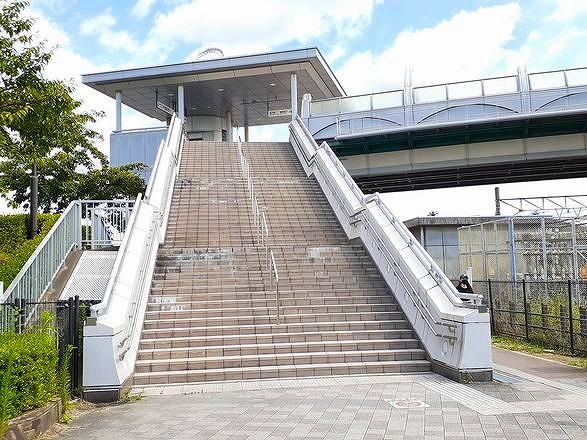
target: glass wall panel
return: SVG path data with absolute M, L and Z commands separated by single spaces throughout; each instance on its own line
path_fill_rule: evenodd
M 442 233 L 442 229 L 435 227 L 425 227 L 424 231 L 425 241 L 426 246 L 441 245 L 443 244 Z

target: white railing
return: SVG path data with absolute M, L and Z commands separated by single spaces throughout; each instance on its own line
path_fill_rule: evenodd
M 61 268 L 70 251 L 74 249 L 92 249 L 116 247 L 120 244 L 133 209 L 133 202 L 126 200 L 80 200 L 71 202 L 47 234 L 8 287 L 5 292 L 0 293 L 0 303 L 11 302 L 18 299 L 34 302 L 40 301 L 52 284 L 54 277 Z
M 120 247 L 103 301 L 91 309 L 91 317 L 84 329 L 84 388 L 87 393 L 98 392 L 111 392 L 115 398 L 127 384 L 133 373 L 144 316 L 158 249 L 164 239 L 174 186 L 179 167 L 178 165 L 184 138 L 183 125 L 180 119 L 174 114 L 171 121 L 165 141 L 161 144 L 144 197 L 138 196 L 128 228 Z
M 290 139 L 296 153 L 307 175 L 314 175 L 329 201 L 349 239 L 360 238 L 373 259 L 433 361 L 449 374 L 460 377 L 467 373 L 487 373 L 492 369 L 489 323 L 486 307 L 481 304 L 482 295 L 460 294 L 442 271 L 402 222 L 397 219 L 378 194 L 365 196 L 326 143 L 318 146 L 307 130 L 299 116 L 290 125 Z
M 273 252 L 270 245 L 270 235 L 265 212 L 259 208 L 259 204 L 255 191 L 251 169 L 250 162 L 245 156 L 242 149 L 242 143 L 240 135 L 237 142 L 237 147 L 242 173 L 247 182 L 247 189 L 250 198 L 255 229 L 257 237 L 257 243 L 264 248 L 265 254 L 265 266 L 270 278 L 270 291 L 275 292 L 276 316 L 276 323 L 280 324 L 280 313 L 281 303 L 279 295 L 279 278 L 274 256 Z M 275 291 L 273 287 L 273 279 L 275 279 Z

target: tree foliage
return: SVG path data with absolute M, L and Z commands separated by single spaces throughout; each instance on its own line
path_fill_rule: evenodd
M 33 23 L 31 19 L 21 16 L 28 3 L 27 1 L 19 0 L 15 1 L 1 1 L 0 6 L 0 147 L 7 137 L 6 126 L 23 117 L 35 102 L 31 92 L 41 79 L 40 74 L 50 58 L 50 53 L 46 51 L 43 44 L 34 44 L 31 31 Z
M 22 0 L 0 0 L 0 194 L 9 200 L 9 204 L 14 207 L 28 207 L 31 196 L 31 175 L 38 176 L 39 182 L 38 200 L 40 209 L 46 212 L 63 209 L 74 199 L 122 197 L 133 197 L 144 189 L 144 183 L 140 177 L 132 172 L 143 168 L 138 165 L 110 169 L 106 156 L 95 145 L 102 138 L 91 126 L 102 113 L 82 110 L 82 102 L 73 97 L 74 90 L 72 86 L 61 81 L 47 79 L 44 75 L 44 68 L 51 58 L 51 52 L 46 49 L 44 44 L 35 42 L 32 31 L 33 22 L 23 16 L 29 2 Z

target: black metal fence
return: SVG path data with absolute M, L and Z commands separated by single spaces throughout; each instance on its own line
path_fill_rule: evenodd
M 490 311 L 491 329 L 493 335 L 513 336 L 548 347 L 564 349 L 572 353 L 587 354 L 587 281 L 500 281 L 488 280 L 474 282 L 474 292 L 483 295 Z
M 64 359 L 68 345 L 72 347 L 70 363 L 69 367 L 70 371 L 72 393 L 78 393 L 82 385 L 83 341 L 83 324 L 90 311 L 90 307 L 99 301 L 82 301 L 77 297 L 62 301 L 29 302 L 22 299 L 17 299 L 12 303 L 6 303 L 0 304 L 0 333 L 12 332 L 14 333 L 35 332 L 54 328 L 57 333 L 57 339 L 60 361 Z

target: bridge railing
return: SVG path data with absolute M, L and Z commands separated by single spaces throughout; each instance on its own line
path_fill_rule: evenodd
M 520 117 L 536 113 L 563 112 L 584 108 L 587 102 L 584 95 L 587 90 L 587 67 L 527 74 L 521 71 L 517 74 L 466 81 L 411 87 L 400 90 L 311 101 L 308 115 L 313 133 L 325 130 L 323 137 L 345 136 L 369 132 L 402 130 L 407 128 L 435 124 L 457 123 Z
M 84 330 L 84 393 L 91 399 L 114 399 L 119 398 L 123 389 L 128 385 L 133 373 L 149 290 L 159 245 L 163 242 L 170 208 L 174 184 L 178 170 L 179 157 L 184 139 L 183 124 L 175 114 L 171 121 L 166 138 L 160 147 L 144 198 L 139 194 L 125 235 L 119 250 L 103 301 L 91 309 L 91 316 Z
M 489 317 L 485 306 L 481 304 L 482 296 L 458 293 L 450 281 L 401 221 L 396 218 L 378 194 L 365 197 L 325 141 L 319 147 L 310 135 L 299 116 L 290 126 L 290 140 L 306 174 L 315 176 L 349 239 L 360 238 L 401 306 L 438 370 L 452 377 L 463 380 L 471 375 L 478 378 L 490 378 L 492 368 Z

